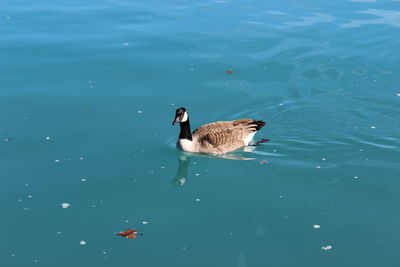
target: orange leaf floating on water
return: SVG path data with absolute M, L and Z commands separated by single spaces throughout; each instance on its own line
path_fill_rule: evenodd
M 119 236 L 125 237 L 129 239 L 132 239 L 137 237 L 137 234 L 143 235 L 143 234 L 138 232 L 138 231 L 130 229 L 129 227 L 126 231 L 122 231 L 116 234 Z
M 233 73 L 233 71 L 231 70 L 226 70 L 225 72 L 228 74 L 232 75 Z

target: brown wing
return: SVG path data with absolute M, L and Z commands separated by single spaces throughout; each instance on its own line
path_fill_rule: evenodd
M 243 120 L 228 121 L 216 122 L 204 125 L 200 127 L 193 132 L 193 136 L 197 139 L 200 144 L 200 152 L 209 153 L 217 153 L 219 154 L 228 152 L 245 146 L 243 140 L 246 136 L 260 128 L 256 121 L 251 119 L 241 119 Z

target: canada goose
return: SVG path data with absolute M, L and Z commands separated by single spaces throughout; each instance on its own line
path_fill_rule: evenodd
M 222 121 L 206 124 L 198 128 L 191 134 L 188 111 L 184 108 L 178 108 L 176 111 L 175 119 L 171 125 L 180 124 L 180 131 L 179 138 L 177 142 L 177 147 L 185 151 L 192 152 L 202 153 L 221 154 L 229 152 L 249 145 L 257 131 L 263 127 L 266 123 L 262 120 L 244 119 L 229 121 Z

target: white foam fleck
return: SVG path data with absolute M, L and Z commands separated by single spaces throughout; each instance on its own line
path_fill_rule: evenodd
M 321 166 L 317 165 L 316 168 L 321 168 Z
M 144 112 L 140 110 L 137 111 L 138 114 L 142 114 Z
M 376 129 L 376 126 L 370 126 L 371 129 Z
M 62 208 L 65 208 L 63 209 L 70 207 L 70 204 L 68 203 L 61 203 Z
M 142 221 L 142 224 L 146 225 L 150 223 L 147 221 Z
M 55 160 L 54 161 L 54 162 L 59 163 L 61 161 L 57 159 Z
M 196 173 L 195 176 L 200 176 L 200 174 L 198 173 Z
M 327 245 L 329 246 L 325 246 L 321 247 L 322 249 L 326 251 L 327 250 L 329 250 L 333 248 L 331 245 Z
M 201 200 L 198 198 L 196 198 L 196 201 L 199 202 Z
M 28 198 L 32 198 L 32 195 L 28 195 Z
M 400 93 L 395 94 L 400 97 Z
M 314 225 L 313 226 L 314 229 L 318 229 L 322 226 L 316 224 Z
M 122 43 L 123 46 L 128 46 L 130 44 L 127 42 Z
M 80 245 L 86 245 L 88 243 L 85 241 L 80 241 Z
M 78 159 L 82 160 L 85 158 L 81 157 Z
M 84 178 L 82 178 L 81 181 L 84 182 L 87 180 Z
M 358 176 L 354 176 L 355 180 L 356 179 L 360 178 Z
M 48 140 L 52 139 L 48 136 L 44 139 Z

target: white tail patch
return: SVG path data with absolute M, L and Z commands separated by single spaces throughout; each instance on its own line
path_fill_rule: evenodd
M 253 139 L 253 138 L 257 131 L 253 132 L 246 136 L 243 141 L 246 147 L 247 146 L 248 146 Z

